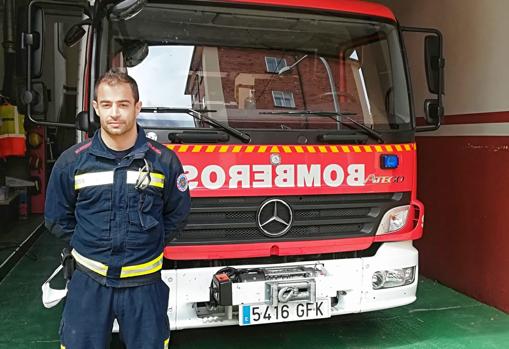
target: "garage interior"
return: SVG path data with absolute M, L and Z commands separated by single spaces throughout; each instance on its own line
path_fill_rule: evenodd
M 224 328 L 172 332 L 172 348 L 237 348 L 241 345 L 257 348 L 505 348 L 509 342 L 509 254 L 509 238 L 505 224 L 506 209 L 509 205 L 509 102 L 507 92 L 509 48 L 504 45 L 509 26 L 505 17 L 509 10 L 509 2 L 502 0 L 483 2 L 474 0 L 416 1 L 379 0 L 393 10 L 401 25 L 438 28 L 444 36 L 445 74 L 445 113 L 440 130 L 417 134 L 418 174 L 418 196 L 426 208 L 424 236 L 414 244 L 419 251 L 420 278 L 416 302 L 407 306 L 381 311 L 341 316 L 323 320 L 298 322 L 248 328 Z M 48 310 L 41 303 L 40 287 L 57 265 L 62 243 L 48 233 L 43 226 L 44 198 L 47 170 L 59 153 L 74 142 L 74 130 L 37 126 L 29 130 L 38 136 L 28 137 L 27 155 L 0 159 L 0 187 L 8 185 L 6 178 L 22 179 L 14 184 L 18 189 L 3 197 L 0 204 L 0 348 L 54 348 L 59 345 L 58 331 L 62 305 Z M 48 120 L 73 123 L 77 80 L 71 65 L 47 56 L 41 79 L 50 87 L 65 92 L 58 111 L 51 103 L 47 109 Z M 422 68 L 422 45 L 407 40 L 407 48 L 411 71 L 416 117 L 423 117 L 422 103 L 427 96 Z M 0 49 L 0 82 L 7 87 L 5 70 L 16 57 L 9 54 L 10 47 L 2 25 L 0 32 L 4 44 Z M 77 49 L 61 48 L 64 56 L 78 55 Z M 51 139 L 48 145 L 40 147 L 38 137 Z M 4 18 L 6 1 L 2 1 L 0 15 Z M 113 347 L 121 348 L 118 338 L 114 337 Z M 59 15 L 57 10 L 51 17 L 59 24 Z M 32 186 L 36 177 L 38 188 Z

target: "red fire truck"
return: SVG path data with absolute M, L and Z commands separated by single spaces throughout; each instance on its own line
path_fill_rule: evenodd
M 442 39 L 438 30 L 400 27 L 392 12 L 382 5 L 354 0 L 329 0 L 113 1 L 70 2 L 33 0 L 28 7 L 29 28 L 24 36 L 29 72 L 41 60 L 39 45 L 46 11 L 60 7 L 80 14 L 63 39 L 68 46 L 79 43 L 78 118 L 79 136 L 92 132 L 99 125 L 91 107 L 92 86 L 99 74 L 112 67 L 124 67 L 139 82 L 143 108 L 138 120 L 150 137 L 166 145 L 178 155 L 184 165 L 192 196 L 192 210 L 185 230 L 166 247 L 163 277 L 171 289 L 168 314 L 173 329 L 236 325 L 249 325 L 321 318 L 401 306 L 415 301 L 418 278 L 418 252 L 412 243 L 423 234 L 424 208 L 417 198 L 415 132 L 439 128 L 442 113 L 443 75 Z M 404 31 L 424 34 L 425 66 L 429 92 L 436 97 L 425 100 L 425 125 L 417 127 L 402 35 Z M 37 87 L 30 73 L 24 95 L 27 116 L 35 120 Z M 58 126 L 58 122 L 33 120 L 49 127 Z

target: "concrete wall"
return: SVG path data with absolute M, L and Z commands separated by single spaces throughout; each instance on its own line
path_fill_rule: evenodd
M 509 56 L 509 44 L 507 46 L 509 1 L 505 0 L 480 1 L 476 0 L 437 0 L 415 1 L 384 0 L 378 1 L 391 6 L 402 25 L 435 27 L 441 30 L 445 38 L 446 74 L 446 86 L 444 126 L 437 132 L 420 134 L 417 138 L 419 162 L 419 196 L 426 206 L 425 236 L 417 244 L 421 252 L 421 270 L 423 274 L 509 313 L 509 273 L 505 270 L 509 263 L 509 241 L 507 213 L 509 206 L 509 71 L 507 63 Z M 416 110 L 421 111 L 420 101 L 425 93 L 425 86 L 422 73 L 416 71 L 421 67 L 414 64 L 412 68 L 413 85 L 416 92 Z M 410 57 L 422 57 L 422 48 L 409 43 Z

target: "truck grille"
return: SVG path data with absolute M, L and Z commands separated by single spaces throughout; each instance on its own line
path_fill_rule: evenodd
M 181 234 L 172 240 L 171 245 L 190 244 L 207 244 L 242 243 L 307 240 L 364 237 L 374 235 L 382 217 L 390 209 L 397 206 L 410 204 L 410 192 L 390 193 L 331 195 L 266 197 L 192 198 L 192 207 L 187 226 Z M 279 236 L 270 236 L 259 227 L 258 220 L 258 212 L 265 201 L 274 199 L 284 201 L 292 210 L 292 223 L 287 231 Z M 278 203 L 280 211 L 284 211 L 286 206 L 282 203 Z M 270 223 L 263 227 L 271 232 Z M 282 220 L 287 220 L 282 212 Z M 279 230 L 277 226 L 272 230 Z

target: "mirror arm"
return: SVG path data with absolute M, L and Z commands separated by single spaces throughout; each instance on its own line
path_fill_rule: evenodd
M 430 33 L 437 36 L 439 40 L 439 52 L 440 56 L 437 58 L 439 67 L 438 72 L 438 92 L 437 97 L 438 109 L 438 113 L 439 117 L 435 125 L 424 126 L 420 126 L 416 127 L 416 132 L 434 131 L 438 129 L 441 125 L 441 118 L 443 115 L 444 110 L 443 105 L 443 101 L 444 87 L 443 89 L 444 81 L 444 73 L 445 59 L 443 55 L 443 38 L 442 33 L 438 30 L 434 28 L 418 27 L 414 27 L 400 26 L 401 33 L 402 32 Z
M 27 111 L 26 116 L 30 121 L 31 122 L 37 125 L 44 126 L 56 127 L 71 128 L 75 129 L 76 127 L 76 125 L 74 124 L 70 124 L 55 122 L 44 121 L 40 121 L 33 119 L 27 108 Z
M 438 118 L 438 119 L 435 125 L 423 126 L 417 126 L 415 130 L 418 132 L 434 131 L 440 128 L 441 124 L 441 118 Z M 439 108 L 443 109 L 442 107 Z
M 404 32 L 429 33 L 437 36 L 439 40 L 439 50 L 440 56 L 436 59 L 438 59 L 439 73 L 439 88 L 438 99 L 441 107 L 443 91 L 443 83 L 444 79 L 443 74 L 443 69 L 445 65 L 445 60 L 443 54 L 443 38 L 442 33 L 438 30 L 433 28 L 419 27 L 413 27 L 401 26 L 400 29 L 403 33 Z

